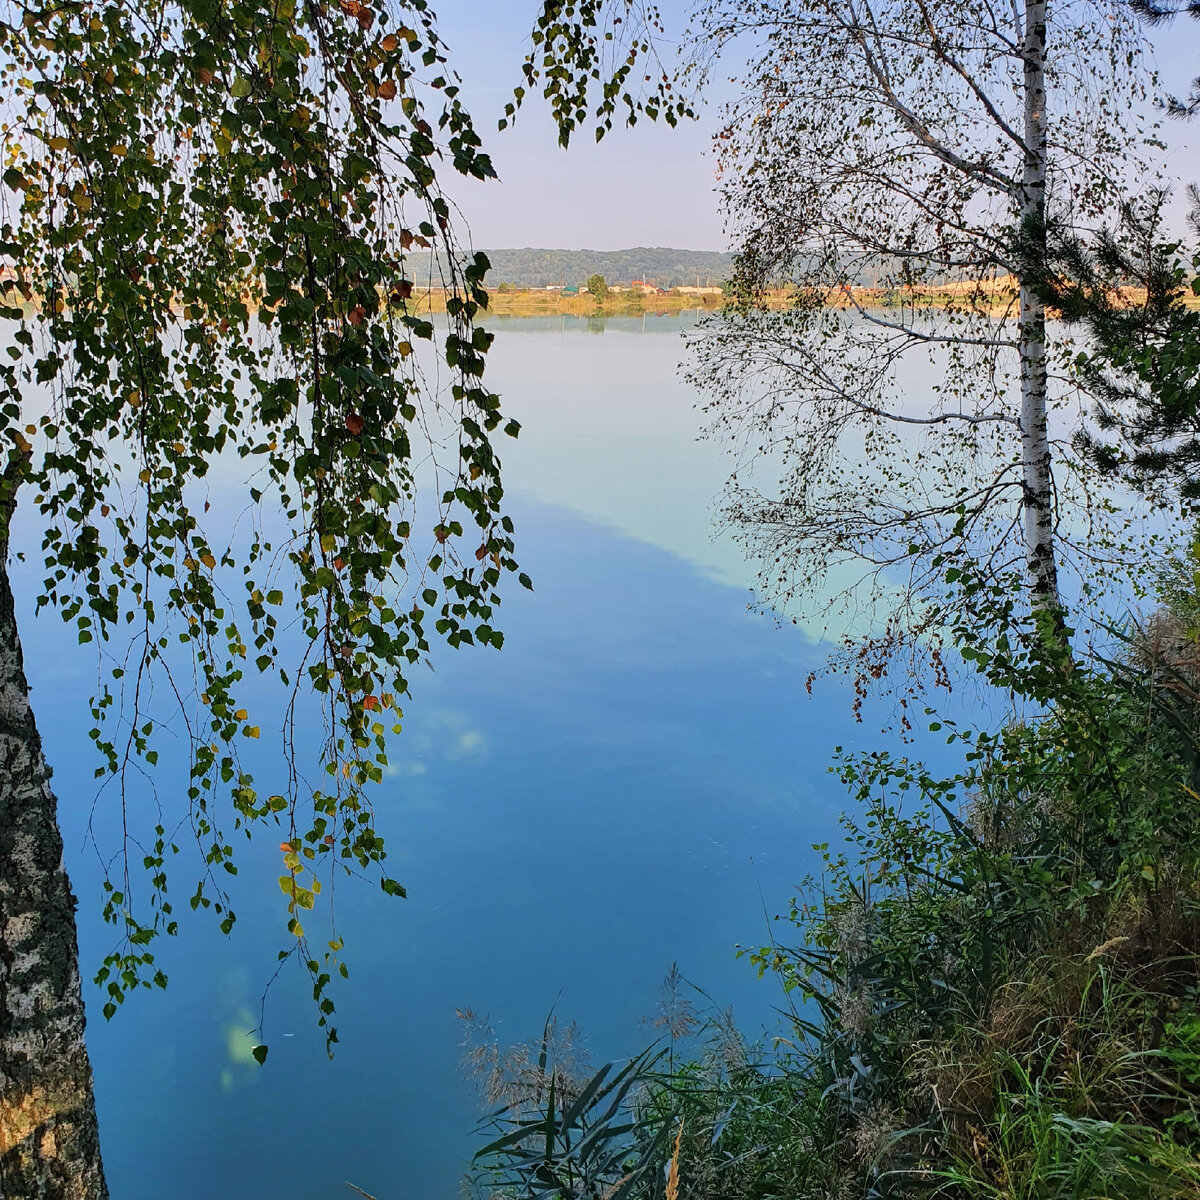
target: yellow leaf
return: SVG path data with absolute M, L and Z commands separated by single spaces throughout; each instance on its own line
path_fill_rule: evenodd
M 150 482 L 151 474 L 148 469 L 144 469 L 138 474 L 139 481 L 145 484 Z
M 48 139 L 48 144 L 51 149 L 58 150 L 67 149 L 70 144 L 68 138 L 61 136 L 55 136 Z
M 402 359 L 406 359 L 413 352 L 413 348 L 410 342 L 404 341 L 398 344 L 397 349 Z
M 256 739 L 260 737 L 260 728 L 257 726 L 250 726 L 245 731 L 246 736 Z
M 216 562 L 215 558 L 210 551 L 205 551 L 200 556 L 200 561 L 210 570 L 215 568 Z
M 243 709 L 240 709 L 235 712 L 234 717 L 235 720 L 242 721 L 246 720 L 248 715 L 247 710 Z

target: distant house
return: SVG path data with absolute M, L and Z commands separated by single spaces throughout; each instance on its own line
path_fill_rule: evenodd
M 563 296 L 575 296 L 579 295 L 580 289 L 577 287 L 569 285 L 562 287 L 561 291 Z
M 684 295 L 720 295 L 722 291 L 721 287 L 711 286 L 680 286 L 673 290 Z

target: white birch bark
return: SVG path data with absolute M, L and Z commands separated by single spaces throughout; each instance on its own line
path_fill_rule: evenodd
M 1021 395 L 1020 419 L 1023 487 L 1022 507 L 1027 569 L 1033 608 L 1058 614 L 1063 610 L 1058 585 L 1054 525 L 1055 516 L 1047 406 L 1046 311 L 1024 279 L 1019 292 L 1018 336 Z M 1045 65 L 1047 0 L 1025 0 L 1024 57 L 1024 161 L 1019 196 L 1023 232 L 1031 239 L 1030 252 L 1044 256 L 1047 159 L 1048 149 Z
M 84 1039 L 85 1021 L 80 982 L 74 900 L 63 865 L 63 846 L 57 823 L 56 802 L 30 702 L 7 567 L 7 535 L 0 538 L 0 1200 L 106 1200 L 108 1194 L 101 1163 L 92 1074 Z

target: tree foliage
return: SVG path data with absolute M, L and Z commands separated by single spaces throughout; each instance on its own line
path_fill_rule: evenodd
M 129 773 L 156 767 L 163 722 L 171 712 L 189 753 L 185 803 L 145 830 L 134 819 L 108 868 L 104 915 L 123 935 L 98 972 L 112 1011 L 134 985 L 165 981 L 154 962 L 154 938 L 179 929 L 168 881 L 172 859 L 191 843 L 198 853 L 193 908 L 210 909 L 228 931 L 236 918 L 223 882 L 236 871 L 234 837 L 264 824 L 282 826 L 280 885 L 296 952 L 312 974 L 323 1026 L 333 1009 L 326 988 L 342 945 L 332 927 L 327 952 L 312 949 L 302 921 L 338 869 L 375 872 L 385 893 L 404 895 L 389 875 L 368 789 L 382 778 L 412 668 L 439 642 L 502 646 L 496 622 L 501 576 L 516 571 L 512 521 L 503 513 L 497 436 L 518 434 L 481 378 L 492 335 L 476 325 L 489 260 L 460 246 L 440 179 L 448 171 L 484 180 L 493 176 L 426 0 L 99 0 L 65 7 L 7 6 L 0 28 L 6 95 L 2 255 L 5 313 L 15 332 L 0 371 L 6 520 L 18 502 L 36 511 L 43 531 L 41 605 L 56 609 L 101 656 L 92 736 L 123 807 Z M 591 31 L 604 5 L 550 4 L 539 15 L 527 80 L 543 81 L 564 140 L 583 117 L 561 99 L 572 72 L 607 129 L 617 108 L 676 120 L 654 85 L 633 87 L 632 64 L 653 53 L 648 27 L 613 60 Z M 256 675 L 279 680 L 285 757 L 264 781 L 244 761 L 266 718 L 246 696 Z M 410 302 L 417 268 L 434 272 L 449 293 L 444 326 L 418 315 Z M 240 487 L 244 507 L 233 528 L 209 511 L 212 488 Z M 317 705 L 324 743 L 301 749 L 292 739 L 307 702 Z
M 515 570 L 511 521 L 503 515 L 495 434 L 518 432 L 480 379 L 491 335 L 475 326 L 488 261 L 478 254 L 462 270 L 437 169 L 492 176 L 424 0 L 395 4 L 202 0 L 198 3 L 88 4 L 32 10 L 11 6 L 4 28 L 6 86 L 16 113 L 6 129 L 3 247 L 8 318 L 17 324 L 1 379 L 10 500 L 30 496 L 45 531 L 41 604 L 57 609 L 83 642 L 96 641 L 106 670 L 92 708 L 103 771 L 123 781 L 134 765 L 154 768 L 165 703 L 175 709 L 191 753 L 185 809 L 129 836 L 106 883 L 105 916 L 126 935 L 99 971 L 112 1004 L 154 971 L 152 939 L 178 927 L 166 880 L 179 825 L 190 829 L 201 858 L 192 907 L 212 908 L 227 931 L 235 920 L 221 880 L 235 869 L 233 835 L 266 822 L 283 826 L 281 882 L 291 930 L 316 982 L 323 1024 L 333 1006 L 323 992 L 340 943 L 321 956 L 308 948 L 300 913 L 314 906 L 324 867 L 375 868 L 385 891 L 404 894 L 388 875 L 366 785 L 379 781 L 410 670 L 432 643 L 501 645 L 495 617 L 501 574 Z M 263 718 L 240 698 L 253 675 L 276 676 L 288 693 L 288 729 L 305 690 L 316 692 L 328 735 L 317 756 L 306 760 L 289 744 L 288 766 L 261 784 L 240 761 Z M 452 295 L 443 330 L 412 311 L 408 254 L 435 247 Z M 229 474 L 242 480 L 245 509 L 235 533 L 209 528 L 208 480 Z M 447 380 L 440 428 L 421 370 L 420 343 L 436 344 Z M 440 462 L 437 478 L 419 483 L 414 466 L 424 441 Z M 147 869 L 144 893 L 129 866 L 131 851 Z
M 281 955 L 306 965 L 327 1043 L 335 1040 L 330 978 L 346 971 L 331 908 L 333 878 L 370 872 L 391 896 L 405 891 L 388 873 L 369 786 L 381 782 L 412 669 L 440 643 L 502 646 L 496 623 L 503 575 L 517 572 L 512 521 L 504 514 L 497 439 L 519 432 L 481 378 L 492 336 L 477 325 L 489 261 L 459 244 L 443 176 L 493 177 L 427 0 L 83 0 L 63 6 L 6 3 L 0 13 L 5 109 L 0 226 L 0 301 L 12 334 L 0 367 L 0 546 L 4 547 L 5 671 L 22 780 L 7 780 L 9 808 L 20 803 L 21 835 L 5 838 L 0 956 L 5 1189 L 96 1198 L 105 1195 L 83 1028 L 72 898 L 58 854 L 55 799 L 30 708 L 7 578 L 10 527 L 24 518 L 41 529 L 39 606 L 55 609 L 100 656 L 100 675 L 91 710 L 104 803 L 120 804 L 121 844 L 105 848 L 104 914 L 119 940 L 98 971 L 110 1017 L 132 987 L 167 983 L 155 960 L 155 938 L 177 932 L 174 858 L 193 851 L 191 907 L 212 910 L 226 932 L 236 921 L 226 881 L 238 872 L 234 843 L 264 826 L 281 828 L 279 880 L 290 938 Z M 644 35 L 612 61 L 582 29 L 604 5 L 547 3 L 534 36 L 559 57 L 525 65 L 528 81 L 542 80 L 564 143 L 584 115 L 555 98 L 596 93 L 605 129 L 617 108 L 676 120 L 652 88 L 625 86 L 650 43 Z M 185 751 L 185 775 L 173 804 L 155 784 L 165 725 Z M 446 289 L 446 316 L 435 325 L 412 304 L 417 267 Z M 252 752 L 266 720 L 281 723 L 284 754 L 265 768 Z M 316 905 L 329 906 L 327 950 L 305 932 Z M 139 773 L 150 781 L 137 795 L 125 783 Z M 230 491 L 241 509 L 228 521 Z
M 1196 293 L 1200 257 L 1187 254 L 1180 242 L 1164 238 L 1157 205 L 1147 211 L 1128 208 L 1116 229 L 1101 232 L 1090 244 L 1074 238 L 1051 238 L 1052 249 L 1040 287 L 1048 303 L 1053 304 L 1066 324 L 1085 331 L 1087 348 L 1078 354 L 1074 368 L 1094 399 L 1092 425 L 1076 432 L 1075 446 L 1102 475 L 1116 477 L 1161 504 L 1172 505 L 1179 497 L 1191 505 L 1200 497 L 1200 312 L 1187 304 Z
M 730 521 L 761 559 L 763 587 L 771 597 L 800 602 L 842 582 L 856 605 L 865 593 L 884 599 L 899 628 L 922 624 L 948 554 L 967 553 L 999 577 L 1020 577 L 1034 606 L 1060 607 L 1059 562 L 1088 543 L 1089 531 L 1064 525 L 1062 511 L 1087 483 L 1070 443 L 1069 392 L 1054 384 L 1068 362 L 1017 255 L 1013 234 L 1026 220 L 1092 221 L 1112 209 L 1141 137 L 1133 109 L 1144 94 L 1134 20 L 1120 5 L 1027 3 L 999 9 L 990 3 L 849 4 L 838 0 L 793 0 L 766 13 L 756 4 L 730 0 L 707 10 L 700 51 L 713 55 L 750 44 L 750 63 L 719 139 L 721 190 L 741 252 L 731 303 L 698 344 L 690 377 L 708 393 L 713 431 L 731 437 L 740 454 L 727 508 Z M 794 302 L 775 312 L 757 300 L 766 285 L 787 280 Z M 912 371 L 931 368 L 939 381 L 935 388 L 913 387 Z M 772 473 L 764 486 L 753 475 L 759 466 Z
M 663 66 L 658 49 L 664 29 L 658 8 L 641 0 L 544 0 L 531 33 L 532 48 L 523 65 L 525 85 L 517 87 L 500 123 L 501 130 L 514 118 L 528 91 L 538 89 L 548 104 L 557 126 L 560 145 L 567 147 L 574 132 L 590 123 L 597 143 L 612 129 L 614 118 L 632 127 L 642 115 L 652 120 L 662 117 L 670 127 L 693 114 L 687 95 L 677 91 L 673 71 Z
M 1152 25 L 1166 24 L 1182 13 L 1194 18 L 1200 18 L 1200 6 L 1192 0 L 1129 0 L 1130 8 L 1142 19 Z M 1193 116 L 1200 111 L 1200 79 L 1193 79 L 1189 95 L 1183 100 L 1171 94 L 1166 101 L 1167 110 L 1172 116 L 1185 118 Z

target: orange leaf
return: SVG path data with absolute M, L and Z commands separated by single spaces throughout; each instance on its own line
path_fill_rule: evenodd
M 393 34 L 389 34 L 382 39 L 381 44 L 382 49 L 388 53 L 395 51 L 398 45 L 398 38 Z
M 397 95 L 397 88 L 395 82 L 391 80 L 386 80 L 379 84 L 378 93 L 380 97 L 385 100 L 391 100 Z
M 355 436 L 360 435 L 363 431 L 365 424 L 363 417 L 356 412 L 351 412 L 346 415 L 345 422 L 346 426 L 350 433 Z
M 200 68 L 197 72 L 197 77 L 202 84 L 208 85 L 212 83 L 214 78 L 214 73 L 211 69 L 205 68 Z
M 364 709 L 368 711 L 377 711 L 380 707 L 380 703 L 377 697 L 373 695 L 364 696 L 363 703 Z
M 488 551 L 486 545 L 481 545 L 477 550 L 475 556 L 478 561 L 482 561 L 487 555 Z
M 349 313 L 347 317 L 348 321 L 353 325 L 357 327 L 362 325 L 366 315 L 366 309 L 362 306 L 357 304 Z

